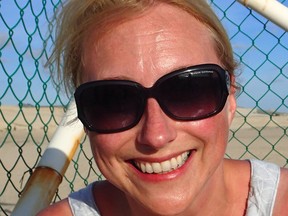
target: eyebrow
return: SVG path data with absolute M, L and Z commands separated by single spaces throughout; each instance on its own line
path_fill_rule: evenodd
M 114 76 L 101 79 L 102 80 L 126 80 L 133 81 L 135 80 L 131 77 L 130 77 L 123 75 L 116 75 L 118 76 Z M 178 70 L 183 69 L 187 69 L 187 68 L 192 66 L 196 66 L 199 64 L 193 64 L 189 65 L 185 65 L 176 67 L 171 70 L 167 71 L 164 75 L 172 72 Z
M 124 75 L 120 75 L 118 76 L 114 76 L 102 79 L 103 80 L 132 80 L 132 78 Z

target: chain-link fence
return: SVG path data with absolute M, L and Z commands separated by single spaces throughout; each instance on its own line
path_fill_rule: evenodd
M 61 0 L 44 0 L 40 1 L 24 0 L 0 0 L 0 160 L 0 215 L 9 215 L 22 191 L 25 184 L 39 161 L 57 126 L 68 102 L 68 98 L 60 90 L 59 84 L 54 84 L 49 75 L 55 68 L 51 64 L 47 69 L 43 67 L 50 53 L 53 44 L 52 15 L 57 8 L 62 6 Z M 230 139 L 226 157 L 244 159 L 253 157 L 274 162 L 281 166 L 288 167 L 288 137 L 287 133 L 288 119 L 288 34 L 258 14 L 233 1 L 214 0 L 210 3 L 221 19 L 228 32 L 235 52 L 235 56 L 241 64 L 239 71 L 238 83 L 243 87 L 237 97 L 239 107 L 233 124 L 231 128 Z M 94 163 L 88 144 L 84 139 L 71 164 L 55 197 L 54 202 L 66 196 L 70 192 L 86 185 L 90 182 L 102 178 Z M 287 6 L 288 0 L 280 2 Z

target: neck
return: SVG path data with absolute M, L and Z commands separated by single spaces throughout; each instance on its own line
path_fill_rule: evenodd
M 249 191 L 250 173 L 250 166 L 249 162 L 242 161 L 242 162 L 230 160 L 224 160 L 222 164 L 218 168 L 210 179 L 205 186 L 194 205 L 193 213 L 189 215 L 203 215 L 207 216 L 214 215 L 220 215 L 227 216 L 225 215 L 241 216 L 245 215 L 247 204 L 247 199 Z
M 176 216 L 199 216 L 206 215 L 204 216 L 221 215 L 226 216 L 230 215 L 237 216 L 242 216 L 245 214 L 246 204 L 247 199 L 249 190 L 249 171 L 244 173 L 238 170 L 245 170 L 240 168 L 238 162 L 234 162 L 229 160 L 224 160 L 215 171 L 210 178 L 203 187 L 200 192 L 195 199 L 187 209 Z M 127 196 L 131 214 L 139 216 L 142 215 L 160 216 L 147 211 L 143 206 L 141 209 L 141 204 L 137 203 L 140 205 L 135 204 L 134 200 L 130 200 L 130 203 Z

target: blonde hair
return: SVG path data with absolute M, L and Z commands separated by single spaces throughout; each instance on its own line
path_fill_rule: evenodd
M 48 64 L 55 62 L 58 73 L 58 79 L 63 81 L 67 91 L 71 92 L 82 83 L 82 76 L 81 72 L 82 68 L 81 62 L 82 54 L 82 44 L 85 37 L 93 27 L 99 29 L 99 35 L 104 34 L 111 26 L 140 14 L 154 5 L 158 3 L 166 3 L 182 9 L 190 14 L 206 26 L 210 31 L 215 44 L 214 48 L 223 66 L 229 73 L 233 75 L 237 64 L 234 60 L 233 53 L 230 42 L 225 30 L 217 17 L 209 5 L 205 0 L 81 0 L 69 0 L 64 6 L 57 18 L 56 33 L 56 37 L 54 49 Z

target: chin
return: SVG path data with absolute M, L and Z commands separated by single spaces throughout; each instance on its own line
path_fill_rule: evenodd
M 147 197 L 144 204 L 143 205 L 144 207 L 147 211 L 147 215 L 167 216 L 180 215 L 187 213 L 191 203 L 190 203 L 186 201 L 188 200 L 183 197 L 186 195 L 178 197 L 174 195 L 174 196 L 169 198 L 168 195 L 164 197 L 152 198 L 152 199 Z
M 185 214 L 186 211 L 187 213 L 187 208 L 182 208 L 182 206 L 175 203 L 171 204 L 173 205 L 165 204 L 162 206 L 161 207 L 159 206 L 153 209 L 151 209 L 152 214 L 150 215 L 165 216 L 173 216 Z

